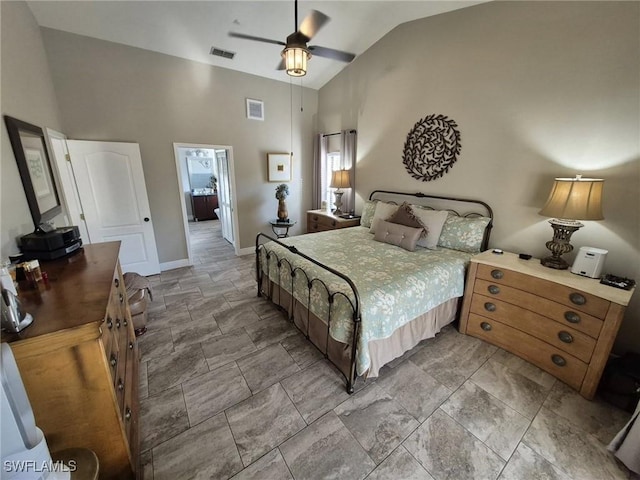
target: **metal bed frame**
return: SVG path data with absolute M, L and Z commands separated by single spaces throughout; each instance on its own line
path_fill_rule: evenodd
M 255 244 L 257 283 L 257 297 L 264 295 L 273 302 L 273 282 L 269 281 L 269 287 L 265 292 L 263 283 L 265 270 L 269 273 L 270 261 L 274 260 L 278 268 L 278 302 L 282 298 L 280 277 L 283 266 L 288 267 L 291 277 L 291 287 L 292 307 L 289 313 L 289 319 L 301 332 L 310 343 L 320 350 L 326 359 L 332 362 L 344 376 L 347 383 L 345 388 L 349 394 L 353 394 L 356 377 L 356 351 L 361 319 L 361 304 L 359 292 L 353 281 L 345 274 L 328 266 L 301 252 L 294 246 L 286 244 L 275 238 L 263 233 L 257 233 Z M 353 333 L 349 363 L 349 375 L 345 374 L 340 367 L 329 357 L 328 348 L 330 333 L 332 306 L 338 296 L 344 297 L 349 303 L 352 309 Z M 286 258 L 280 258 L 273 250 L 264 252 L 267 264 L 264 270 L 261 260 L 261 249 L 267 249 L 267 242 L 272 242 L 283 247 L 293 254 L 297 255 L 344 280 L 351 289 L 354 301 L 342 292 L 332 292 L 324 281 L 317 278 L 310 278 L 302 268 L 293 266 Z M 376 196 L 383 197 L 388 196 L 394 198 L 414 197 L 439 204 L 454 202 L 464 205 L 482 206 L 484 213 L 472 212 L 462 214 L 452 208 L 441 208 L 461 217 L 470 217 L 485 216 L 492 218 L 485 230 L 481 250 L 486 250 L 493 224 L 493 212 L 490 206 L 484 202 L 479 200 L 432 195 L 421 193 L 398 192 L 383 190 L 375 190 L 369 195 L 369 200 L 373 200 Z M 309 330 L 311 312 L 309 307 L 311 303 L 311 292 L 314 285 L 321 285 L 327 293 L 327 299 L 329 306 L 328 318 L 326 324 L 326 339 L 324 351 L 310 339 Z M 297 275 L 302 275 L 306 278 L 308 294 L 306 309 L 307 314 L 306 331 L 302 331 L 294 321 L 294 307 L 296 300 L 294 294 L 294 282 Z M 420 205 L 424 207 L 435 209 L 432 205 Z

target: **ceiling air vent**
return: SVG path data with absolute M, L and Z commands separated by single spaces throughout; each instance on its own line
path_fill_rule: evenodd
M 233 59 L 235 55 L 235 52 L 228 51 L 215 47 L 211 47 L 210 52 L 211 55 L 218 56 L 229 59 Z

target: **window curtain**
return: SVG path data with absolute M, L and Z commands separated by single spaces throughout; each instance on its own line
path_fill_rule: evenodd
M 328 139 L 322 133 L 315 136 L 314 149 L 313 179 L 312 194 L 312 209 L 320 209 L 322 200 L 323 192 L 326 190 L 327 186 L 325 185 L 327 177 L 326 167 L 327 163 L 326 159 L 327 153 Z
M 355 176 L 356 156 L 357 134 L 356 130 L 343 130 L 341 133 L 341 155 L 342 169 L 349 170 L 350 186 L 352 187 L 343 196 L 343 205 L 342 210 L 345 212 L 354 212 L 355 206 Z

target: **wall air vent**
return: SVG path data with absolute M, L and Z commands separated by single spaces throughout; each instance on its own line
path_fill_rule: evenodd
M 235 52 L 228 51 L 215 47 L 211 47 L 210 52 L 211 55 L 218 56 L 228 59 L 233 59 L 235 55 Z

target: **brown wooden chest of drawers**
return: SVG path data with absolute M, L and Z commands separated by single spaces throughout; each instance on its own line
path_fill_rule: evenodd
M 312 210 L 307 212 L 307 233 L 311 233 L 357 226 L 360 224 L 360 216 L 352 219 L 344 219 L 333 215 L 325 210 Z
M 487 251 L 471 259 L 460 322 L 460 331 L 483 339 L 527 360 L 560 379 L 578 391 L 586 398 L 593 398 L 625 311 L 633 292 L 601 285 L 598 280 L 575 275 L 566 270 L 559 271 L 542 266 L 537 259 L 522 260 L 512 253 L 497 255 Z
M 23 309 L 33 315 L 34 323 L 18 335 L 2 333 L 2 340 L 10 343 L 32 407 L 37 425 L 43 431 L 51 452 L 77 447 L 89 448 L 95 452 L 100 462 L 100 479 L 129 479 L 137 476 L 139 451 L 138 416 L 138 365 L 139 355 L 118 258 L 120 241 L 87 245 L 70 257 L 40 264 L 48 274 L 49 286 L 40 282 L 37 289 L 18 292 Z

